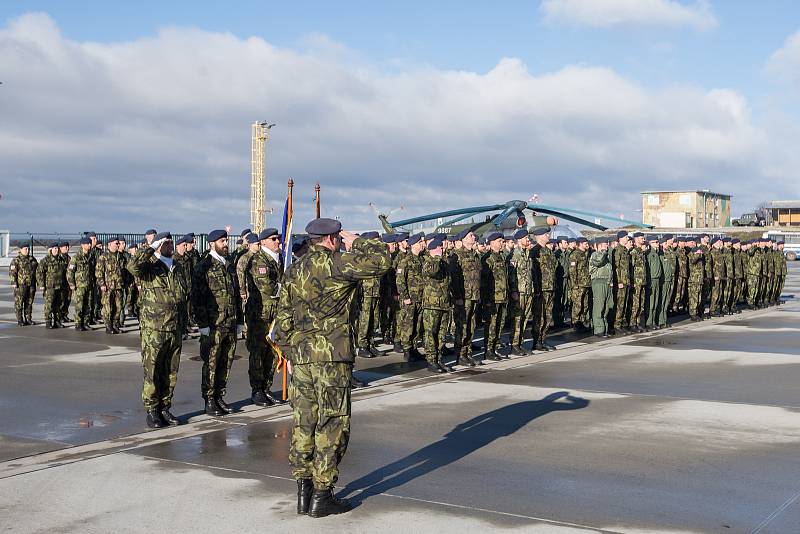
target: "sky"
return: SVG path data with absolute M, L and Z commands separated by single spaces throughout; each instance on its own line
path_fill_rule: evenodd
M 786 0 L 619 0 L 310 2 L 79 2 L 6 1 L 0 6 L 0 227 L 15 232 L 141 231 L 152 226 L 177 232 L 203 232 L 228 225 L 241 229 L 249 222 L 250 124 L 257 119 L 275 122 L 267 150 L 267 205 L 275 210 L 267 223 L 279 224 L 289 176 L 295 181 L 296 229 L 313 215 L 313 186 L 321 183 L 324 216 L 339 217 L 346 227 L 363 230 L 378 227 L 370 202 L 399 219 L 442 210 L 538 197 L 542 202 L 640 219 L 640 191 L 708 189 L 732 195 L 734 216 L 764 201 L 800 198 L 799 165 L 800 3 Z

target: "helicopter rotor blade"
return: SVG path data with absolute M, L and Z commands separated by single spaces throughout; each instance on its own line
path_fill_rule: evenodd
M 434 213 L 398 221 L 389 222 L 391 226 L 395 227 L 418 223 L 446 217 L 461 215 L 469 213 L 472 214 L 502 209 L 506 207 L 503 203 L 499 205 L 481 206 L 457 209 Z
M 547 210 L 553 210 L 561 212 L 564 219 L 564 212 L 572 214 L 601 219 L 606 221 L 620 223 L 624 225 L 628 225 L 643 228 L 653 228 L 653 225 L 648 225 L 635 221 L 613 217 L 606 214 L 581 210 L 565 207 L 545 205 L 535 204 L 528 204 L 528 210 L 547 212 Z
M 555 215 L 567 220 L 583 225 L 588 226 L 601 231 L 605 231 L 609 228 L 602 225 L 573 215 L 550 209 L 538 207 L 535 211 L 552 215 Z

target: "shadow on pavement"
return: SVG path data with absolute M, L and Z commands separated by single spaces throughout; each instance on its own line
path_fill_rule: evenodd
M 455 427 L 440 440 L 349 483 L 339 494 L 345 496 L 356 493 L 350 500 L 354 506 L 358 506 L 370 496 L 385 493 L 406 483 L 459 460 L 502 437 L 511 435 L 533 420 L 555 411 L 582 409 L 589 405 L 590 401 L 572 396 L 566 390 L 550 394 L 541 400 L 519 402 L 485 413 Z M 558 402 L 563 398 L 568 402 Z

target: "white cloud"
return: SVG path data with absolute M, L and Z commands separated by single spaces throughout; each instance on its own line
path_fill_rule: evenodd
M 316 35 L 312 50 L 300 51 L 275 47 L 262 39 L 179 28 L 166 28 L 154 37 L 112 44 L 77 42 L 64 38 L 49 16 L 36 14 L 19 18 L 0 30 L 0 106 L 4 110 L 0 124 L 0 226 L 22 231 L 102 229 L 112 231 L 136 231 L 153 225 L 177 231 L 203 231 L 229 223 L 239 227 L 249 220 L 250 122 L 264 118 L 276 123 L 268 151 L 268 203 L 278 209 L 271 222 L 278 223 L 288 176 L 294 177 L 298 219 L 311 217 L 314 182 L 322 182 L 323 214 L 340 216 L 348 225 L 363 229 L 376 224 L 368 202 L 387 208 L 405 204 L 404 217 L 449 208 L 527 198 L 537 192 L 545 204 L 565 204 L 635 217 L 639 191 L 648 188 L 708 188 L 734 194 L 735 209 L 745 211 L 760 200 L 781 196 L 789 186 L 797 136 L 772 136 L 751 121 L 746 100 L 734 90 L 673 87 L 653 91 L 604 67 L 569 66 L 545 74 L 534 74 L 518 59 L 505 58 L 486 74 L 415 67 L 390 75 Z
M 563 22 L 590 27 L 637 26 L 690 27 L 703 30 L 716 27 L 718 22 L 707 0 L 700 0 L 687 4 L 672 0 L 543 0 L 540 8 L 546 22 Z
M 788 81 L 794 84 L 800 84 L 800 30 L 788 37 L 782 47 L 772 54 L 767 62 L 766 68 L 769 73 L 784 81 Z

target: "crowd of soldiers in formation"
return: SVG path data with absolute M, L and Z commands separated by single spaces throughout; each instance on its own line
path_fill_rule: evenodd
M 431 373 L 446 373 L 459 364 L 470 366 L 532 352 L 556 350 L 546 339 L 551 328 L 567 326 L 602 337 L 666 328 L 670 314 L 687 313 L 693 321 L 778 304 L 787 269 L 782 243 L 765 238 L 742 242 L 728 237 L 655 235 L 624 232 L 591 240 L 561 236 L 551 238 L 550 229 L 543 227 L 505 237 L 497 231 L 479 238 L 467 229 L 455 235 L 366 232 L 361 237 L 383 241 L 392 258 L 392 268 L 382 277 L 363 280 L 352 305 L 351 344 L 355 356 L 370 358 L 380 355 L 375 343 L 391 344 L 408 361 L 425 360 Z M 235 251 L 220 250 L 236 273 L 231 284 L 208 263 L 198 271 L 205 258 L 215 254 L 213 245 L 201 255 L 191 233 L 176 240 L 172 260 L 181 266 L 183 302 L 174 320 L 183 339 L 199 329 L 204 363 L 202 393 L 209 415 L 221 415 L 230 411 L 223 398 L 238 335 L 245 331 L 253 403 L 266 406 L 281 403 L 269 393 L 277 362 L 274 346 L 264 340 L 275 322 L 280 287 L 284 274 L 278 230 L 269 228 L 259 235 L 244 230 Z M 74 308 L 74 329 L 82 331 L 102 321 L 108 334 L 118 334 L 127 317 L 140 318 L 141 291 L 148 286 L 133 258 L 150 249 L 157 232 L 149 229 L 143 242 L 127 246 L 122 237 L 109 239 L 105 248 L 90 231 L 80 242 L 80 249 L 71 257 L 69 242 L 52 243 L 45 258 L 38 263 L 25 245 L 10 265 L 11 283 L 15 291 L 15 309 L 19 326 L 32 325 L 32 306 L 37 287 L 44 289 L 44 315 L 46 328 L 59 328 L 69 321 L 70 302 Z M 155 384 L 160 378 L 145 379 L 144 404 L 147 411 L 168 412 L 178 364 L 173 346 L 166 384 Z M 164 317 L 156 317 L 142 348 L 161 346 L 150 334 L 163 330 Z M 306 241 L 298 241 L 292 251 L 299 257 L 307 248 Z M 483 326 L 483 346 L 474 344 L 476 328 Z M 151 426 L 175 420 L 153 414 Z M 207 335 L 209 326 L 234 337 Z M 455 353 L 455 362 L 446 366 L 441 357 Z M 507 327 L 508 343 L 500 342 Z M 530 335 L 530 349 L 524 345 Z

